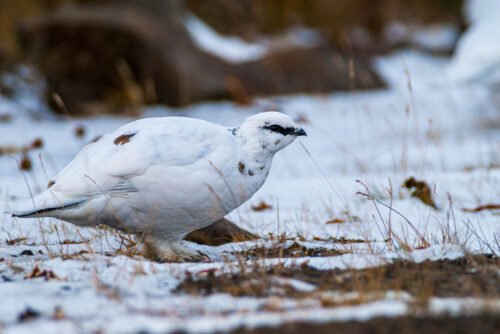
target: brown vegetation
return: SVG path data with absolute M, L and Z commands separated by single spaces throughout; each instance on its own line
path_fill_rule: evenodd
M 370 299 L 370 296 L 383 294 L 388 291 L 404 291 L 413 296 L 418 306 L 424 306 L 430 297 L 467 297 L 500 298 L 500 287 L 498 283 L 498 271 L 500 267 L 500 262 L 498 258 L 483 256 L 472 256 L 453 260 L 426 261 L 421 263 L 416 263 L 412 261 L 399 261 L 383 266 L 359 270 L 352 269 L 342 270 L 335 269 L 329 270 L 318 270 L 310 267 L 306 264 L 299 266 L 284 266 L 264 267 L 256 263 L 247 267 L 242 263 L 243 268 L 237 272 L 218 274 L 211 272 L 202 276 L 191 276 L 181 283 L 177 291 L 204 295 L 219 292 L 223 292 L 239 296 L 261 296 L 314 297 L 320 292 L 356 292 L 362 297 Z M 277 278 L 290 278 L 311 284 L 317 288 L 311 292 L 297 291 L 291 286 L 283 287 Z M 267 254 L 259 254 L 261 259 Z
M 480 212 L 486 210 L 500 210 L 500 204 L 484 204 L 486 205 L 481 205 L 474 208 L 464 208 L 463 211 L 468 212 L 473 212 L 475 213 Z
M 325 334 L 336 333 L 354 334 L 373 333 L 377 334 L 382 333 L 429 334 L 434 333 L 446 334 L 467 333 L 498 333 L 500 330 L 500 318 L 495 314 L 481 314 L 483 315 L 457 316 L 423 316 L 379 317 L 364 321 L 329 322 L 323 323 L 308 323 L 302 322 L 285 324 L 275 327 L 239 328 L 231 332 L 241 334 L 259 334 L 282 333 L 296 334 L 309 333 Z
M 408 189 L 412 191 L 411 195 L 416 198 L 420 200 L 425 204 L 434 208 L 437 209 L 433 196 L 433 192 L 430 187 L 426 182 L 421 180 L 416 180 L 413 176 L 404 181 L 403 186 Z

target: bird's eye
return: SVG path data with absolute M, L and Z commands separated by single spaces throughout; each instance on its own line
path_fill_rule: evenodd
M 281 125 L 275 124 L 271 124 L 273 125 L 267 125 L 263 127 L 263 128 L 272 132 L 280 133 L 281 134 L 285 136 L 290 135 L 288 134 L 293 134 L 295 130 L 293 127 L 282 127 Z
M 263 128 L 272 132 L 280 133 L 281 134 L 285 136 L 289 135 L 294 133 L 295 129 L 296 128 L 290 127 L 282 127 L 281 125 L 275 124 L 271 124 L 273 125 L 267 125 L 263 127 Z
M 283 133 L 285 129 L 282 126 L 274 124 L 275 125 L 271 125 L 266 128 L 273 132 Z

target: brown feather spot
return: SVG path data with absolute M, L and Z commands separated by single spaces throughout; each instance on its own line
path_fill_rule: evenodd
M 240 161 L 238 164 L 238 169 L 241 174 L 243 174 L 245 169 L 245 164 Z
M 55 183 L 55 181 L 51 180 L 49 180 L 47 187 L 48 188 L 52 187 Z
M 123 145 L 129 142 L 132 137 L 136 135 L 135 133 L 133 134 L 125 134 L 121 135 L 116 138 L 115 137 L 114 144 L 117 145 Z

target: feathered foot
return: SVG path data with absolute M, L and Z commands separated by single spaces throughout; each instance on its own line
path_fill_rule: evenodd
M 207 255 L 187 248 L 180 242 L 170 242 L 152 237 L 145 237 L 143 243 L 143 255 L 150 260 L 161 262 L 209 262 L 210 260 Z

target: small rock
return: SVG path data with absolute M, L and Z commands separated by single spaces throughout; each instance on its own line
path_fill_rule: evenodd
M 56 306 L 53 315 L 53 319 L 57 320 L 61 320 L 65 318 L 66 317 L 65 313 L 61 307 L 60 306 Z
M 28 306 L 18 317 L 18 320 L 21 322 L 32 320 L 36 319 L 36 318 L 40 317 L 40 312 L 37 311 Z
M 23 256 L 34 256 L 34 252 L 33 254 L 32 250 L 27 249 L 25 250 L 24 250 L 18 255 Z
M 238 242 L 258 239 L 258 236 L 246 230 L 241 228 L 227 219 L 223 218 L 204 228 L 189 233 L 185 238 L 185 240 L 205 245 L 216 246 L 231 242 Z
M 7 123 L 11 121 L 12 119 L 12 115 L 8 114 L 0 114 L 0 123 Z
M 2 275 L 1 277 L 4 282 L 12 282 L 13 280 L 13 279 L 5 275 Z

